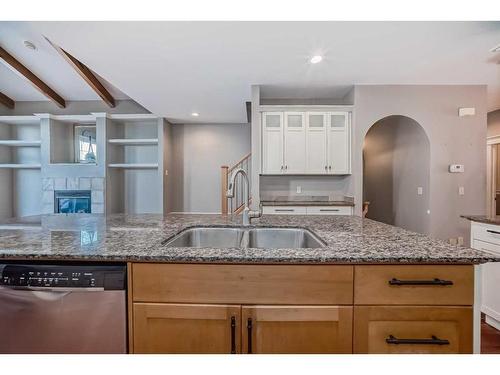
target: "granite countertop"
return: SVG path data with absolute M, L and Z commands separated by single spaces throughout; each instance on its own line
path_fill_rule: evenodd
M 468 264 L 500 261 L 499 257 L 481 251 L 450 245 L 445 242 L 431 239 L 426 236 L 357 216 L 290 216 L 268 215 L 254 221 L 256 226 L 306 227 L 325 241 L 326 247 L 314 249 L 201 248 L 166 248 L 162 243 L 184 229 L 193 226 L 234 226 L 240 224 L 241 217 L 214 215 L 117 215 L 77 214 L 73 215 L 45 215 L 7 221 L 0 223 L 0 259 L 111 261 L 247 263 L 426 263 Z
M 500 225 L 500 216 L 496 216 L 476 215 L 461 215 L 461 217 L 467 219 L 471 221 L 479 222 L 483 223 L 496 225 Z

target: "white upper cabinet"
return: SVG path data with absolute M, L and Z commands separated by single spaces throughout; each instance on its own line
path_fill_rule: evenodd
M 328 116 L 328 174 L 351 174 L 350 161 L 350 128 L 349 113 L 345 112 L 331 112 Z
M 262 117 L 263 135 L 262 149 L 263 157 L 263 174 L 282 174 L 284 169 L 283 156 L 283 112 L 265 112 Z
M 306 115 L 306 168 L 307 173 L 312 174 L 323 174 L 327 173 L 327 123 L 328 117 L 327 113 L 317 112 L 308 112 Z
M 302 174 L 306 173 L 306 148 L 305 125 L 305 114 L 301 112 L 285 112 L 284 154 L 284 173 L 289 174 Z
M 311 111 L 307 112 L 262 112 L 262 174 L 309 174 L 320 175 L 351 174 L 351 129 L 349 112 L 328 112 Z

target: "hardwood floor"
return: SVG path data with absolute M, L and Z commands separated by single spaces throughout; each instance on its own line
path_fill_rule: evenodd
M 484 314 L 482 314 L 481 325 L 481 354 L 500 354 L 500 332 L 494 328 L 488 325 L 484 320 Z

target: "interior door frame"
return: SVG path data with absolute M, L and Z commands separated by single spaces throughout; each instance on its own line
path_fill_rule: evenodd
M 498 152 L 497 147 L 493 146 L 500 144 L 500 136 L 494 136 L 490 137 L 487 137 L 487 198 L 487 216 L 496 216 L 496 191 L 497 169 L 497 164 Z

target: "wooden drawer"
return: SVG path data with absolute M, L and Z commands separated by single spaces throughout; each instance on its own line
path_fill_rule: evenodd
M 482 223 L 472 222 L 471 227 L 471 238 L 474 240 L 479 240 L 487 242 L 498 245 L 500 245 L 500 226 L 496 225 L 491 225 Z
M 288 215 L 306 215 L 306 207 L 300 206 L 264 206 L 263 209 L 263 214 L 267 214 Z
M 310 215 L 352 215 L 352 207 L 350 206 L 308 206 L 307 209 L 307 214 Z
M 473 345 L 473 311 L 471 307 L 455 307 L 391 306 L 355 306 L 354 311 L 354 353 L 382 354 L 397 353 L 472 353 Z
M 353 303 L 353 266 L 311 265 L 223 265 L 134 263 L 132 271 L 133 300 L 137 302 L 207 303 L 268 304 L 291 304 L 345 305 Z
M 429 265 L 417 266 L 409 265 L 399 266 L 391 265 L 385 266 L 376 265 L 372 266 L 355 266 L 355 274 L 354 303 L 360 305 L 472 305 L 474 293 L 474 271 L 472 265 L 447 266 Z M 433 280 L 440 280 L 446 283 L 451 282 L 451 285 L 441 285 Z

